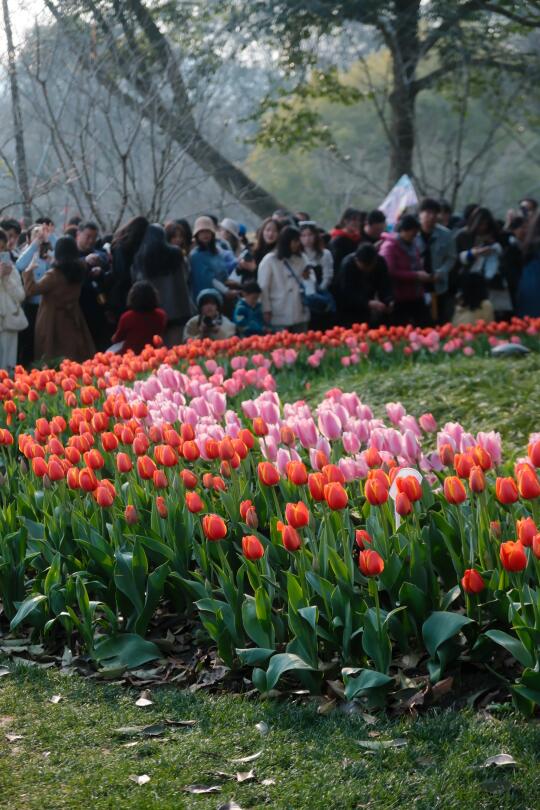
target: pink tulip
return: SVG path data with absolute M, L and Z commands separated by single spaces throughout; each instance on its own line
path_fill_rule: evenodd
M 296 432 L 301 443 L 304 448 L 314 447 L 317 441 L 317 431 L 313 419 L 300 419 L 296 426 Z
M 428 432 L 437 432 L 437 423 L 432 413 L 423 413 L 419 418 L 419 424 L 423 431 Z
M 406 410 L 401 403 L 397 402 L 398 403 L 386 403 L 385 407 L 387 413 L 390 420 L 393 424 L 398 425 L 400 421 L 406 414 Z
M 331 411 L 320 411 L 318 418 L 318 426 L 321 433 L 329 440 L 336 440 L 341 436 L 342 430 L 342 425 L 340 419 Z
M 348 431 L 343 433 L 342 438 L 343 446 L 346 453 L 353 454 L 358 452 L 360 448 L 361 444 L 360 440 L 356 434 Z

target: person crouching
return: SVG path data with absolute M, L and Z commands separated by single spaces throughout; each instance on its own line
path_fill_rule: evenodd
M 195 339 L 203 339 L 222 340 L 232 337 L 235 333 L 235 326 L 222 312 L 223 299 L 219 291 L 208 288 L 201 291 L 197 297 L 196 302 L 199 314 L 190 319 L 185 326 L 184 335 L 184 340 Z

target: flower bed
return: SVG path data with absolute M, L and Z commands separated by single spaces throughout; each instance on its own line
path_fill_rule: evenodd
M 116 671 L 160 657 L 154 617 L 164 603 L 180 615 L 197 616 L 227 667 L 247 666 L 256 687 L 266 693 L 276 688 L 287 672 L 315 692 L 329 679 L 343 678 L 346 697 L 364 697 L 371 705 L 381 705 L 396 681 L 395 657 L 415 650 L 434 683 L 461 659 L 487 665 L 508 676 L 501 663 L 511 655 L 518 665 L 512 672 L 514 701 L 526 712 L 540 702 L 538 575 L 540 571 L 539 497 L 540 435 L 533 435 L 523 459 L 505 459 L 497 432 L 470 434 L 458 423 L 437 426 L 431 414 L 411 415 L 398 403 L 387 403 L 387 420 L 377 419 L 357 395 L 332 388 L 314 410 L 302 401 L 281 403 L 277 390 L 283 367 L 338 363 L 355 352 L 375 362 L 384 348 L 360 329 L 329 334 L 317 346 L 314 337 L 276 336 L 267 339 L 267 354 L 236 340 L 211 349 L 216 353 L 200 366 L 195 360 L 207 345 L 148 349 L 139 357 L 98 356 L 83 367 L 65 361 L 60 370 L 19 371 L 1 384 L 6 424 L 0 431 L 4 465 L 0 543 L 0 597 L 13 634 L 30 627 L 41 638 L 82 648 L 100 668 Z M 538 324 L 518 322 L 502 330 L 495 324 L 474 333 L 396 331 L 393 347 L 428 353 L 459 339 L 478 351 L 503 335 L 535 344 Z

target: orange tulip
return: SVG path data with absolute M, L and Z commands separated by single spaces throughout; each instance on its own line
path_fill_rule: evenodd
M 534 521 L 531 517 L 516 520 L 516 527 L 518 540 L 525 547 L 529 547 L 532 545 L 534 537 L 538 532 L 537 528 Z
M 159 515 L 162 519 L 166 519 L 168 515 L 168 511 L 167 506 L 165 500 L 163 496 L 156 496 L 156 508 Z
M 185 500 L 188 510 L 192 513 L 198 513 L 204 509 L 204 504 L 198 493 L 192 491 L 188 491 L 185 496 Z
M 229 436 L 225 436 L 218 444 L 219 453 L 219 457 L 221 460 L 230 461 L 233 457 L 235 453 L 234 447 L 231 440 Z
M 114 500 L 114 495 L 107 486 L 99 485 L 95 490 L 93 494 L 98 505 L 103 508 L 107 508 L 111 506 Z
M 301 547 L 302 543 L 300 536 L 295 528 L 291 526 L 281 524 L 282 544 L 290 552 L 298 551 Z M 278 522 L 278 529 L 280 528 L 280 524 Z
M 526 464 L 518 475 L 518 489 L 522 498 L 529 500 L 535 499 L 540 496 L 540 483 L 534 470 Z
M 413 508 L 410 500 L 408 496 L 405 492 L 398 492 L 395 501 L 395 507 L 396 513 L 402 517 L 404 517 L 411 513 Z
M 311 496 L 315 501 L 323 501 L 325 498 L 324 492 L 325 482 L 324 476 L 319 472 L 309 474 L 308 479 L 308 485 Z
M 519 494 L 514 478 L 508 477 L 503 478 L 499 477 L 496 480 L 496 496 L 500 503 L 505 504 L 511 504 L 515 502 L 519 499 Z
M 219 457 L 219 444 L 217 440 L 212 438 L 208 438 L 205 443 L 205 455 L 211 460 L 215 459 Z
M 358 547 L 362 550 L 366 549 L 366 544 L 369 545 L 372 543 L 372 538 L 370 534 L 366 530 L 362 529 L 357 529 L 355 532 L 355 541 Z
M 133 465 L 132 461 L 129 455 L 123 452 L 119 452 L 116 457 L 116 465 L 118 472 L 123 473 L 127 473 L 132 469 Z
M 183 484 L 186 489 L 194 489 L 196 486 L 198 481 L 197 476 L 190 470 L 184 469 L 180 472 L 180 476 Z
M 215 514 L 208 514 L 203 517 L 202 522 L 203 533 L 209 541 L 218 541 L 224 538 L 227 533 L 227 527 L 225 521 L 219 516 Z
M 473 466 L 469 475 L 469 486 L 472 492 L 477 494 L 483 492 L 485 488 L 486 484 L 484 472 L 480 466 Z
M 200 451 L 198 446 L 195 441 L 189 440 L 191 441 L 185 441 L 182 447 L 182 454 L 186 460 L 193 462 L 198 459 L 200 455 Z
M 153 460 L 149 456 L 145 455 L 142 455 L 137 458 L 137 471 L 140 478 L 144 480 L 150 480 L 156 470 L 156 466 Z
M 66 478 L 67 484 L 70 489 L 79 489 L 79 469 L 76 467 L 72 467 L 67 471 Z
M 87 492 L 92 492 L 96 489 L 98 485 L 98 481 L 94 472 L 91 468 L 85 467 L 80 470 L 79 477 L 79 484 L 80 488 Z
M 152 477 L 153 483 L 155 488 L 159 489 L 160 488 L 166 488 L 169 482 L 166 475 L 164 471 L 159 469 L 155 469 Z
M 47 475 L 51 481 L 58 481 L 64 479 L 65 475 L 64 469 L 58 458 L 50 457 L 47 467 Z
M 477 594 L 484 590 L 485 586 L 485 583 L 480 573 L 474 569 L 467 569 L 464 573 L 461 583 L 463 589 L 466 593 Z
M 267 461 L 258 463 L 258 476 L 260 483 L 268 487 L 277 485 L 280 479 L 279 471 L 277 469 L 274 465 Z
M 410 476 L 406 476 L 396 479 L 397 488 L 400 493 L 404 493 L 408 498 L 411 503 L 420 500 L 422 497 L 422 490 L 421 483 L 412 475 Z
M 510 572 L 518 572 L 524 570 L 527 565 L 527 557 L 524 548 L 520 542 L 508 541 L 501 544 L 500 549 L 500 557 L 503 567 Z
M 258 538 L 253 535 L 249 535 L 242 538 L 242 550 L 245 557 L 249 560 L 254 561 L 263 557 L 264 553 L 264 547 Z
M 239 431 L 237 438 L 241 440 L 247 447 L 250 451 L 254 446 L 254 437 L 251 431 L 246 428 L 244 428 Z
M 460 478 L 468 478 L 473 467 L 475 466 L 473 457 L 468 453 L 456 453 L 454 457 L 454 467 L 457 474 Z
M 481 468 L 484 472 L 488 470 L 492 467 L 492 460 L 491 456 L 488 451 L 484 449 L 481 445 L 477 445 L 471 451 L 475 464 Z
M 138 514 L 135 506 L 128 504 L 125 508 L 124 514 L 126 522 L 130 525 L 135 525 L 138 521 Z
M 269 429 L 265 421 L 262 417 L 255 417 L 253 420 L 253 431 L 256 436 L 261 437 L 265 436 L 269 433 Z
M 303 462 L 297 461 L 292 461 L 287 463 L 286 468 L 287 475 L 289 482 L 295 485 L 305 485 L 308 481 L 308 475 L 306 467 Z
M 87 466 L 94 470 L 100 469 L 105 465 L 105 461 L 101 453 L 96 449 L 92 449 L 84 454 L 84 459 Z
M 285 510 L 285 516 L 288 523 L 296 529 L 306 526 L 309 522 L 310 514 L 306 505 L 302 502 L 297 502 L 296 504 L 287 502 Z
M 326 464 L 322 467 L 321 471 L 326 483 L 336 483 L 345 484 L 345 477 L 341 469 L 337 465 L 331 464 Z
M 439 455 L 441 462 L 443 466 L 448 467 L 453 464 L 455 453 L 453 447 L 448 443 L 444 443 L 439 448 Z
M 465 487 L 460 479 L 456 476 L 450 476 L 445 478 L 443 488 L 444 495 L 447 501 L 451 504 L 458 505 L 464 502 L 467 497 Z
M 334 511 L 344 509 L 348 503 L 348 495 L 341 483 L 335 482 L 325 484 L 324 491 L 324 497 L 329 507 Z
M 368 478 L 365 484 L 365 496 L 368 502 L 373 506 L 379 506 L 383 504 L 388 500 L 389 494 L 389 488 L 377 478 Z
M 375 551 L 371 549 L 365 549 L 359 553 L 359 567 L 361 572 L 366 576 L 378 576 L 384 571 L 384 561 L 380 555 Z
M 365 452 L 364 457 L 367 464 L 370 468 L 378 467 L 382 464 L 382 459 L 378 450 L 374 447 L 369 447 Z
M 531 462 L 536 468 L 540 467 L 540 440 L 535 441 L 535 442 L 528 445 L 528 455 Z

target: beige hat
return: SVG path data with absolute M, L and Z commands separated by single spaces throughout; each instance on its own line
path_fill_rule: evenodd
M 193 236 L 195 237 L 200 231 L 205 230 L 209 230 L 215 234 L 216 230 L 215 224 L 211 218 L 207 216 L 201 216 L 196 219 L 193 230 Z
M 219 227 L 233 235 L 238 240 L 240 236 L 239 230 L 239 226 L 237 222 L 230 218 L 224 218 L 220 223 Z

